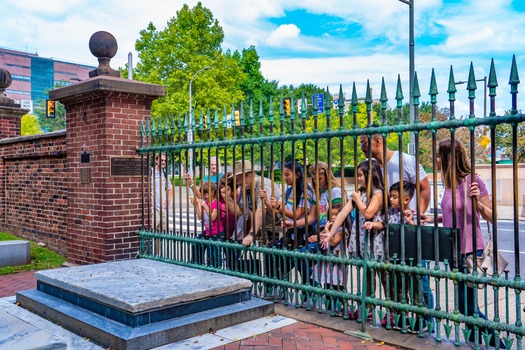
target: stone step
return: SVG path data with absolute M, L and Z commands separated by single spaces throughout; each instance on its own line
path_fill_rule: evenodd
M 57 323 L 74 333 L 90 339 L 100 345 L 114 349 L 141 350 L 160 346 L 216 330 L 270 315 L 274 313 L 274 303 L 255 298 L 246 301 L 163 321 L 136 327 L 126 325 L 44 293 L 36 290 L 18 292 L 17 299 L 21 305 L 31 311 Z
M 61 339 L 54 335 L 47 332 L 24 321 L 17 317 L 10 314 L 0 308 L 0 349 L 7 350 L 61 350 L 67 348 L 67 344 Z

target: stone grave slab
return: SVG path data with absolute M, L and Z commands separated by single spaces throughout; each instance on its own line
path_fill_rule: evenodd
M 144 349 L 165 344 L 206 332 L 210 329 L 217 329 L 269 315 L 273 312 L 273 304 L 263 300 L 251 298 L 251 281 L 222 274 L 145 259 L 135 259 L 84 266 L 79 266 L 36 272 L 37 290 L 18 292 L 17 299 L 21 305 L 58 323 L 74 332 L 92 339 L 101 345 L 119 349 Z

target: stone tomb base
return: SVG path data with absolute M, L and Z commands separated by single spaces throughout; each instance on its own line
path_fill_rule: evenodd
M 16 293 L 21 306 L 57 323 L 69 330 L 104 346 L 116 349 L 146 349 L 159 346 L 272 314 L 274 309 L 273 303 L 251 297 L 251 282 L 247 280 L 215 273 L 144 259 L 129 260 L 43 271 L 35 273 L 38 289 Z

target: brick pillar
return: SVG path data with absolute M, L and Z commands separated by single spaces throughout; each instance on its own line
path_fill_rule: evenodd
M 20 108 L 20 105 L 12 103 L 7 104 L 0 101 L 0 139 L 11 137 L 15 137 L 20 136 L 21 130 L 21 117 L 29 112 L 27 109 Z
M 143 187 L 140 177 L 111 175 L 111 158 L 138 156 L 136 149 L 140 144 L 140 123 L 143 118 L 150 115 L 150 108 L 152 101 L 165 94 L 165 87 L 125 79 L 106 76 L 98 76 L 50 92 L 50 99 L 57 100 L 65 105 L 67 112 L 67 174 L 68 180 L 67 239 L 68 260 L 72 262 L 82 264 L 132 258 L 138 253 L 138 239 L 136 232 L 141 226 L 141 192 Z M 84 150 L 90 154 L 89 163 L 81 163 L 81 154 Z
M 12 84 L 12 76 L 8 70 L 0 68 L 0 139 L 20 136 L 21 128 L 21 117 L 30 111 L 20 108 L 20 105 L 15 103 L 15 101 L 5 95 L 5 90 Z

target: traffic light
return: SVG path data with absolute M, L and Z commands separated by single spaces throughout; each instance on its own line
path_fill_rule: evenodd
M 235 124 L 236 126 L 240 126 L 241 125 L 240 120 L 240 110 L 235 110 L 234 113 L 235 120 Z
M 46 100 L 46 117 L 49 118 L 55 118 L 55 101 L 50 100 Z
M 284 98 L 283 100 L 283 104 L 284 114 L 286 117 L 290 117 L 291 115 L 291 99 L 289 98 Z

